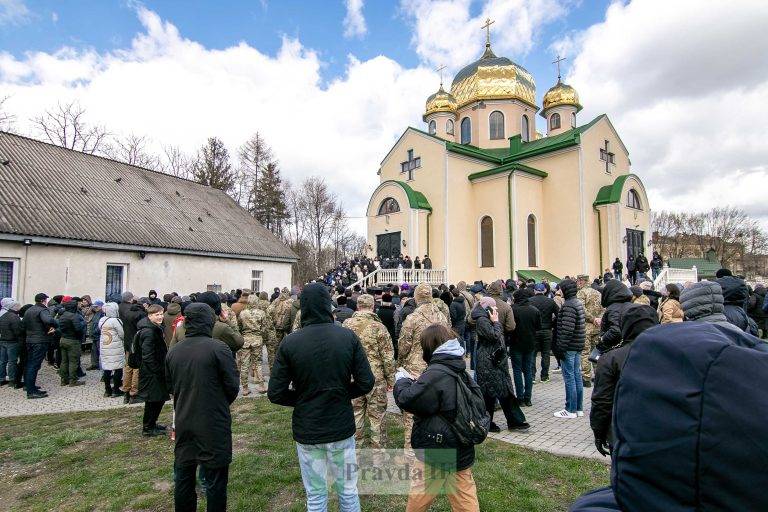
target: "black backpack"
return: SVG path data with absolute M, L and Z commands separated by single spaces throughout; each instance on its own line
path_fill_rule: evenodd
M 474 445 L 482 443 L 486 439 L 490 426 L 490 417 L 486 409 L 482 393 L 477 383 L 471 379 L 467 372 L 463 371 L 458 375 L 443 365 L 435 364 L 430 367 L 456 378 L 456 418 L 452 421 L 445 419 L 462 445 Z

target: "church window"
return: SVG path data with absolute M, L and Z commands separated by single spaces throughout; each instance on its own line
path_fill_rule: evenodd
M 528 267 L 537 267 L 536 239 L 536 219 L 534 215 L 530 214 L 527 220 L 527 231 L 528 253 Z
M 576 115 L 575 113 L 571 113 L 571 127 L 574 128 L 576 127 Z
M 454 124 L 453 120 L 449 119 L 446 122 L 446 133 L 452 135 L 454 134 Z
M 524 142 L 529 142 L 530 138 L 529 134 L 530 134 L 529 120 L 527 115 L 523 115 L 521 121 L 521 140 Z
M 561 126 L 561 118 L 559 113 L 555 113 L 550 116 L 550 130 L 559 129 Z
M 481 219 L 480 226 L 480 235 L 481 267 L 494 267 L 494 260 L 493 221 L 490 216 L 485 216 Z
M 382 215 L 394 213 L 399 212 L 400 210 L 399 204 L 396 199 L 389 197 L 383 200 L 378 210 L 378 215 Z
M 429 134 L 434 135 L 436 132 L 436 124 L 435 120 L 431 120 L 429 123 L 428 128 Z
M 489 125 L 490 139 L 495 140 L 504 138 L 504 116 L 502 112 L 498 111 L 495 111 L 490 114 L 489 119 Z
M 640 200 L 639 195 L 634 189 L 629 189 L 627 196 L 627 206 L 635 209 L 642 210 L 642 204 Z
M 460 129 L 461 129 L 461 144 L 471 144 L 471 121 L 469 117 L 462 118 Z

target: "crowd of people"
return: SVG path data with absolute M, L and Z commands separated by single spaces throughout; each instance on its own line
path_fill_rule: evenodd
M 349 287 L 363 278 L 379 269 L 432 269 L 432 262 L 430 256 L 425 254 L 422 259 L 417 255 L 413 260 L 409 255 L 397 254 L 391 256 L 375 257 L 371 258 L 363 256 L 343 260 L 339 265 L 329 270 L 317 279 L 334 288 L 338 286 Z
M 37 374 L 44 361 L 58 369 L 61 386 L 82 386 L 85 371 L 100 371 L 106 397 L 145 404 L 141 433 L 149 437 L 166 435 L 169 428 L 157 422 L 164 404 L 173 396 L 177 510 L 195 510 L 195 479 L 202 481 L 210 510 L 225 510 L 228 467 L 232 460 L 230 405 L 239 394 L 266 393 L 271 402 L 293 408 L 292 428 L 309 510 L 327 510 L 326 472 L 337 474 L 340 510 L 360 510 L 355 480 L 337 466 L 355 460 L 355 447 L 386 448 L 386 433 L 382 426 L 389 391 L 402 412 L 405 452 L 422 474 L 434 450 L 451 449 L 448 476 L 436 484 L 448 494 L 453 510 L 480 510 L 472 470 L 476 446 L 488 433 L 502 430 L 492 419 L 498 406 L 510 431 L 530 429 L 524 410 L 535 402 L 534 384 L 549 381 L 551 372 L 563 373 L 564 406 L 551 414 L 567 422 L 584 416 L 585 388 L 593 387 L 589 420 L 599 453 L 614 454 L 627 440 L 616 435 L 616 423 L 624 420 L 615 411 L 630 355 L 649 332 L 664 340 L 659 324 L 683 324 L 670 332 L 686 336 L 700 324 L 714 324 L 733 342 L 763 350 L 758 336 L 766 338 L 768 305 L 764 286 L 749 287 L 743 279 L 722 268 L 714 281 L 669 284 L 655 291 L 642 261 L 628 261 L 626 280 L 618 258 L 611 272 L 594 280 L 583 274 L 554 283 L 514 280 L 433 285 L 390 284 L 368 288 L 349 286 L 357 277 L 382 263 L 356 257 L 301 288 L 275 288 L 273 293 L 234 290 L 229 293 L 157 294 L 153 289 L 143 298 L 127 292 L 101 300 L 88 297 L 35 295 L 35 303 L 22 306 L 10 297 L 2 299 L 0 314 L 0 382 L 25 391 L 27 399 L 45 399 L 48 393 L 37 386 Z M 433 483 L 413 482 L 407 510 L 426 510 L 437 494 Z M 89 367 L 81 368 L 81 348 L 90 348 Z M 614 488 L 597 495 L 600 501 L 618 490 Z M 262 364 L 270 369 L 267 388 Z

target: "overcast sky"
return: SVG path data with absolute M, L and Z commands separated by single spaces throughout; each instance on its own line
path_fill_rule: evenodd
M 437 65 L 446 64 L 446 85 L 450 84 L 452 73 L 481 54 L 484 42 L 483 21 L 491 16 L 495 52 L 515 60 L 535 74 L 538 100 L 557 79 L 551 62 L 557 53 L 565 56 L 563 78 L 578 90 L 583 106 L 580 123 L 607 112 L 629 150 L 633 171 L 645 181 L 653 209 L 701 210 L 716 205 L 738 205 L 768 224 L 768 36 L 768 0 L 644 0 L 621 2 L 563 0 L 451 1 L 403 0 L 399 3 L 357 0 L 318 2 L 263 1 L 203 2 L 100 1 L 67 3 L 26 0 L 0 0 L 0 97 L 10 95 L 7 106 L 17 117 L 15 129 L 35 136 L 28 118 L 59 101 L 77 100 L 86 108 L 89 120 L 106 125 L 114 133 L 147 135 L 157 144 L 174 144 L 192 152 L 213 134 L 222 138 L 232 151 L 258 129 L 273 147 L 285 177 L 294 182 L 313 174 L 323 175 L 342 199 L 350 217 L 362 217 L 371 191 L 376 187 L 378 164 L 407 125 L 421 127 L 425 98 L 438 88 Z M 366 223 L 359 218 L 353 225 L 362 232 Z

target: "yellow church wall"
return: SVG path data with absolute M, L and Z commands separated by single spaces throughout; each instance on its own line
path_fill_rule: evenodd
M 367 214 L 367 241 L 372 249 L 368 254 L 375 257 L 377 244 L 376 235 L 401 231 L 401 240 L 405 240 L 409 244 L 412 239 L 412 235 L 410 226 L 411 220 L 411 211 L 407 196 L 402 187 L 394 183 L 388 183 L 374 193 L 369 203 Z M 400 212 L 383 215 L 377 215 L 379 207 L 384 199 L 389 197 L 394 198 L 400 206 Z
M 616 207 L 619 217 L 619 231 L 615 236 L 622 241 L 616 245 L 620 247 L 621 254 L 611 255 L 611 262 L 618 256 L 624 261 L 626 260 L 627 251 L 626 244 L 623 240 L 626 233 L 626 228 L 640 230 L 645 232 L 644 245 L 643 249 L 646 256 L 650 261 L 652 253 L 648 245 L 650 238 L 650 214 L 646 192 L 641 182 L 633 177 L 629 177 L 625 182 L 622 191 L 621 200 Z M 629 189 L 635 189 L 638 194 L 641 201 L 642 210 L 628 207 L 626 200 Z
M 496 101 L 491 100 L 483 102 L 484 106 L 480 107 L 478 103 L 469 104 L 458 111 L 456 126 L 456 141 L 460 143 L 460 121 L 465 117 L 470 117 L 472 124 L 472 145 L 482 148 L 504 148 L 509 146 L 508 138 L 521 133 L 522 121 L 522 116 L 527 115 L 529 122 L 529 132 L 530 140 L 534 140 L 536 110 L 522 102 L 514 101 Z M 495 111 L 501 111 L 504 116 L 504 136 L 500 139 L 490 139 L 490 114 Z
M 513 204 L 513 221 L 514 253 L 515 259 L 514 264 L 515 270 L 526 269 L 548 269 L 548 259 L 550 255 L 540 249 L 545 245 L 541 235 L 547 233 L 547 218 L 544 212 L 543 189 L 544 179 L 528 175 L 524 173 L 514 173 L 512 185 L 515 200 Z M 528 217 L 532 214 L 536 220 L 536 238 L 535 242 L 536 250 L 536 260 L 534 265 L 529 265 L 528 224 Z
M 488 282 L 501 278 L 510 278 L 509 265 L 509 240 L 507 186 L 507 175 L 498 175 L 493 178 L 475 181 L 472 185 L 472 191 L 470 195 L 472 202 L 470 212 L 466 217 L 465 228 L 459 232 L 465 234 L 460 243 L 455 246 L 457 250 L 461 247 L 462 258 L 456 258 L 458 263 L 452 271 L 451 278 L 455 281 L 464 280 L 470 283 L 479 279 Z M 487 214 L 493 221 L 494 263 L 493 267 L 481 267 L 480 252 L 480 222 Z

